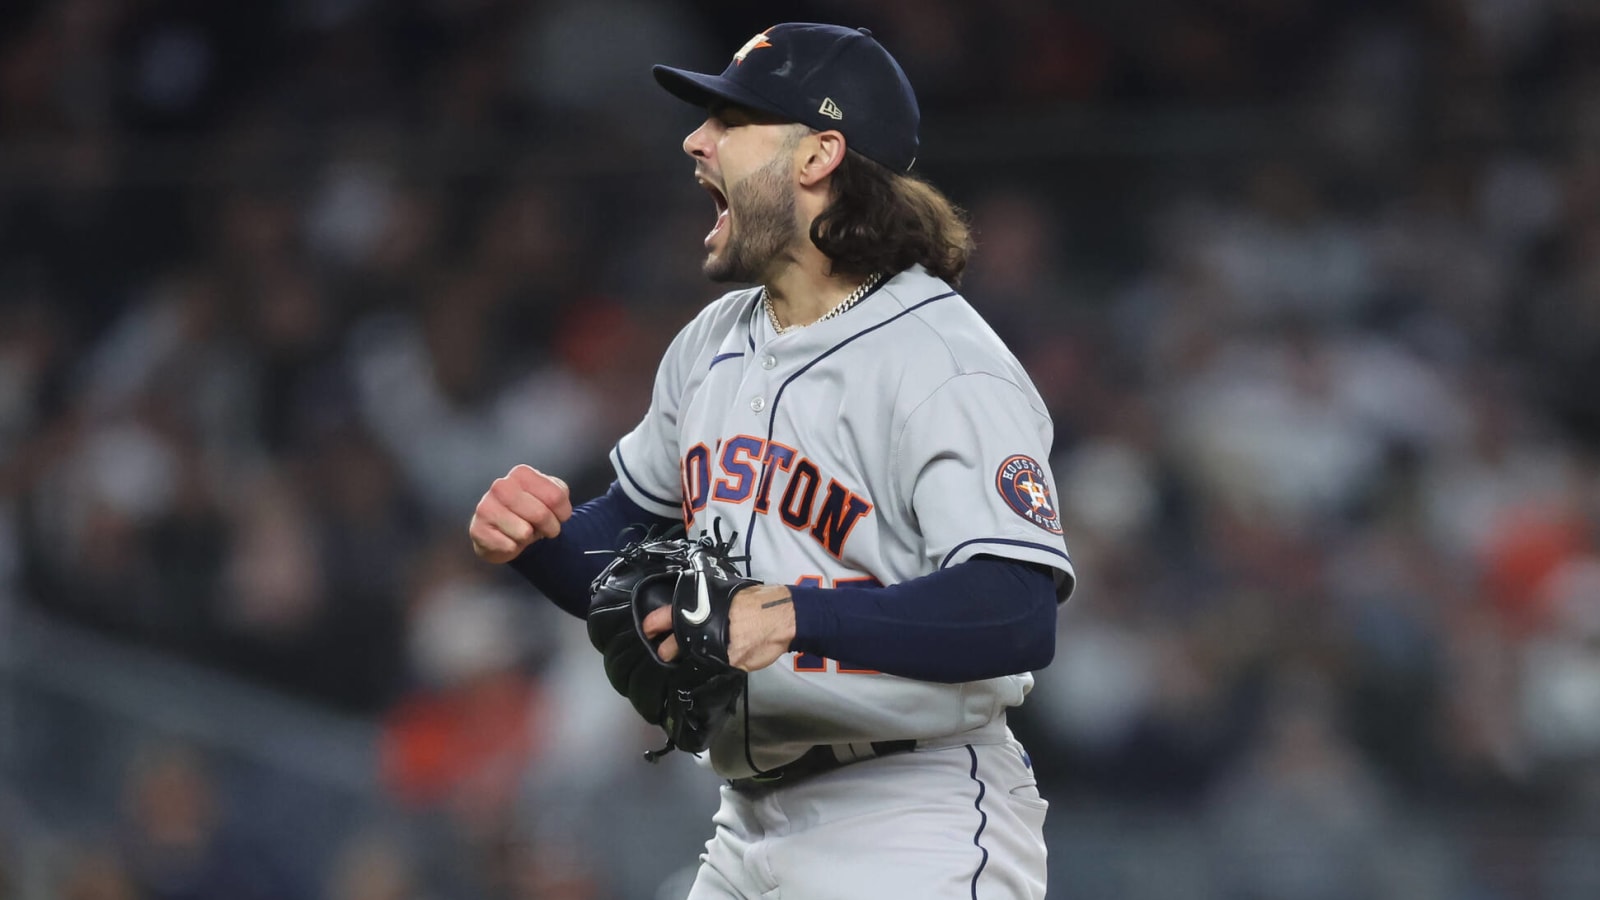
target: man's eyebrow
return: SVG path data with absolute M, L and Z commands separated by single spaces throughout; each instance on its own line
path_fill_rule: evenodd
M 709 115 L 725 121 L 733 120 L 745 124 L 782 124 L 789 120 L 747 106 L 726 100 L 719 99 L 713 101 L 708 107 Z
M 747 119 L 751 117 L 751 111 L 746 107 L 724 100 L 718 100 L 713 102 L 709 108 L 710 114 L 718 118 L 733 117 Z

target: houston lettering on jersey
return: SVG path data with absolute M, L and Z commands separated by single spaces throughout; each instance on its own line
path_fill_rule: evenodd
M 774 511 L 790 529 L 804 530 L 834 557 L 839 558 L 852 530 L 874 508 L 870 502 L 832 477 L 823 485 L 823 473 L 815 463 L 791 447 L 754 436 L 741 434 L 720 442 L 715 450 L 702 443 L 693 446 L 680 460 L 685 527 L 691 527 L 697 513 L 704 510 L 709 500 L 732 504 L 754 503 L 755 512 L 766 516 Z

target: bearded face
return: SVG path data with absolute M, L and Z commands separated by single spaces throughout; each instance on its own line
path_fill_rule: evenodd
M 737 182 L 728 186 L 728 236 L 722 252 L 709 255 L 703 265 L 704 274 L 714 282 L 754 283 L 761 281 L 775 259 L 779 258 L 797 238 L 796 199 L 789 177 L 790 157 L 789 152 L 778 152 L 769 162 Z

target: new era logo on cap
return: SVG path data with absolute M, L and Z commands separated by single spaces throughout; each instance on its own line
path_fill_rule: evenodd
M 812 23 L 786 23 L 772 27 L 748 40 L 736 53 L 719 76 L 659 65 L 652 68 L 656 80 L 674 96 L 703 108 L 720 100 L 820 130 L 838 130 L 849 148 L 899 173 L 909 170 L 918 154 L 919 108 L 912 88 L 899 65 L 867 30 Z

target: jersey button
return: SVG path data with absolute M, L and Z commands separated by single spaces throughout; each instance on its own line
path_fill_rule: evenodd
M 763 398 L 759 397 L 755 397 L 750 402 L 750 407 L 753 411 L 758 412 L 762 411 L 765 407 L 765 402 Z
M 762 360 L 761 364 L 763 369 L 770 370 L 776 366 L 777 362 L 776 358 L 771 355 L 766 355 Z

